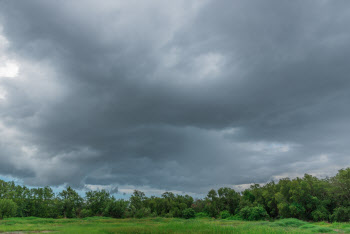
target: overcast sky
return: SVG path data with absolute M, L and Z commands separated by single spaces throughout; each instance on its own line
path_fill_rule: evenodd
M 0 175 L 6 178 L 16 178 L 31 186 L 56 186 L 71 185 L 78 189 L 89 188 L 119 188 L 119 192 L 130 192 L 134 188 L 155 192 L 168 190 L 198 194 L 206 193 L 210 189 L 225 186 L 237 188 L 248 183 L 261 183 L 285 177 L 301 176 L 305 173 L 321 176 L 332 176 L 340 169 L 350 166 L 350 29 L 350 1 L 302 0 L 256 0 L 140 1 L 136 0 L 120 1 L 110 0 L 96 1 L 20 1 L 0 0 Z

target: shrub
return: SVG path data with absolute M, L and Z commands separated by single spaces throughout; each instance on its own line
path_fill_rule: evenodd
M 200 218 L 209 217 L 207 213 L 204 212 L 200 212 L 195 214 L 196 218 Z
M 118 200 L 114 200 L 109 202 L 106 209 L 106 215 L 115 218 L 123 218 L 125 214 L 126 210 L 128 206 L 128 201 L 126 201 L 122 199 Z
M 157 213 L 156 212 L 152 212 L 150 215 L 150 217 L 154 218 L 158 217 Z
M 170 213 L 171 213 L 173 217 L 177 217 L 178 218 L 182 217 L 183 213 L 178 207 L 175 207 L 171 209 Z
M 291 216 L 291 212 L 289 206 L 286 202 L 281 202 L 277 204 L 278 211 L 280 218 L 290 218 Z M 281 196 L 283 196 L 279 193 L 276 193 Z
M 217 202 L 213 201 L 210 201 L 205 205 L 205 209 L 204 209 L 207 214 L 211 217 L 217 218 L 219 215 L 219 211 Z
M 92 211 L 89 209 L 82 209 L 80 212 L 79 217 L 81 218 L 92 217 L 93 215 Z
M 258 220 L 262 220 L 268 218 L 268 215 L 266 211 L 263 207 L 259 206 L 255 206 L 257 207 L 245 207 L 240 210 L 239 214 L 244 220 L 253 221 Z
M 131 205 L 130 204 L 129 208 L 125 213 L 124 217 L 133 218 L 140 218 L 149 217 L 151 214 L 151 210 L 149 208 L 145 208 L 143 207 L 139 209 L 136 209 L 135 206 Z
M 324 207 L 320 207 L 322 208 L 319 208 L 311 213 L 312 219 L 317 222 L 317 221 L 328 220 L 329 214 L 329 212 Z
M 17 208 L 17 204 L 11 200 L 9 199 L 0 199 L 0 219 L 2 219 L 8 217 L 12 217 L 16 215 Z
M 334 211 L 330 218 L 332 222 L 348 222 L 350 219 L 350 207 L 339 207 L 335 209 L 334 210 Z
M 173 214 L 170 212 L 166 214 L 163 216 L 166 218 L 173 218 Z
M 141 218 L 148 217 L 151 215 L 151 210 L 148 208 L 142 208 L 138 210 L 137 210 L 135 214 L 136 219 L 137 218 Z
M 305 206 L 304 208 L 301 204 L 297 203 L 291 203 L 293 204 L 289 205 L 289 210 L 291 217 L 293 217 L 301 219 L 306 218 L 304 217 L 305 215 L 305 211 L 306 213 Z
M 228 212 L 230 211 L 225 210 L 225 211 L 220 212 L 220 216 L 222 219 L 226 219 L 230 217 L 232 215 Z
M 195 216 L 195 212 L 192 208 L 188 208 L 184 210 L 183 213 L 183 218 L 187 219 L 194 218 Z

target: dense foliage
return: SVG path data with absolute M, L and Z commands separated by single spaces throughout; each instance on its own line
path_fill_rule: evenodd
M 221 188 L 217 190 L 210 190 L 204 199 L 194 199 L 188 195 L 176 195 L 170 192 L 163 193 L 161 197 L 152 196 L 148 197 L 141 191 L 135 190 L 129 200 L 115 199 L 107 190 L 95 191 L 88 191 L 83 199 L 75 190 L 69 187 L 56 195 L 50 187 L 38 188 L 33 188 L 17 185 L 13 182 L 7 182 L 0 180 L 0 218 L 9 217 L 24 217 L 33 216 L 47 218 L 69 218 L 97 216 L 104 216 L 117 218 L 132 217 L 136 218 L 161 216 L 168 217 L 190 218 L 204 216 L 227 219 L 258 220 L 272 218 L 295 218 L 306 220 L 321 221 L 321 220 L 342 222 L 350 220 L 350 168 L 339 170 L 337 175 L 331 178 L 321 179 L 306 174 L 301 178 L 290 179 L 288 178 L 282 179 L 277 182 L 271 182 L 264 185 L 255 184 L 240 193 L 230 188 Z

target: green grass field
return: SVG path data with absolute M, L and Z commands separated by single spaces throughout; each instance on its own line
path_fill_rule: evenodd
M 5 219 L 0 221 L 0 233 L 32 233 L 38 232 L 73 233 L 350 233 L 350 223 L 335 223 L 331 224 L 322 222 L 318 223 L 309 223 L 295 219 L 286 219 L 273 222 L 262 221 L 258 222 L 252 222 L 232 220 L 218 220 L 207 218 L 200 218 L 187 220 L 183 219 L 169 218 L 122 219 L 117 219 L 96 217 L 81 219 L 48 219 L 29 217 L 27 218 L 13 218 Z

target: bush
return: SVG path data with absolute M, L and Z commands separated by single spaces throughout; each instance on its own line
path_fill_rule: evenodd
M 328 220 L 329 216 L 329 212 L 323 207 L 320 208 L 312 212 L 311 214 L 313 221 L 317 221 L 316 222 L 324 220 Z
M 194 218 L 195 216 L 195 212 L 192 208 L 188 208 L 184 210 L 183 213 L 183 218 L 187 219 Z
M 81 218 L 92 217 L 93 215 L 92 211 L 89 209 L 82 209 L 80 212 L 79 217 Z
M 334 210 L 334 211 L 330 218 L 332 222 L 346 222 L 350 221 L 350 207 L 339 207 L 335 209 Z
M 220 211 L 220 215 L 221 219 L 226 219 L 230 217 L 232 215 L 226 210 L 221 212 Z
M 291 203 L 293 204 L 289 205 L 289 213 L 291 216 L 292 217 L 298 218 L 300 219 L 304 219 L 305 217 L 304 218 L 306 211 L 305 207 L 302 207 L 304 206 L 298 203 Z
M 136 218 L 140 218 L 149 217 L 151 214 L 151 210 L 148 208 L 141 208 L 141 209 L 136 211 L 135 216 Z
M 142 218 L 151 216 L 151 210 L 149 208 L 145 208 L 143 207 L 139 209 L 136 209 L 135 206 L 131 205 L 128 210 L 125 211 L 124 217 L 131 218 Z
M 150 217 L 154 218 L 158 217 L 157 213 L 155 212 L 154 212 L 150 214 Z
M 178 207 L 175 207 L 171 209 L 170 213 L 171 213 L 173 217 L 181 218 L 183 214 L 183 210 L 182 212 Z
M 107 212 L 105 212 L 107 216 L 115 218 L 123 218 L 124 216 L 129 203 L 126 201 L 122 199 L 118 200 L 110 201 L 107 206 L 106 211 Z
M 163 216 L 166 218 L 173 218 L 173 214 L 170 212 L 166 214 Z
M 259 206 L 255 206 L 257 207 L 245 207 L 240 210 L 239 215 L 245 220 L 252 221 L 261 220 L 265 219 L 269 217 L 266 211 L 263 207 Z
M 219 211 L 217 202 L 213 201 L 210 201 L 205 205 L 205 209 L 204 209 L 207 214 L 211 217 L 217 218 L 219 215 Z
M 209 215 L 207 213 L 203 212 L 198 212 L 200 213 L 196 213 L 195 216 L 196 218 L 200 218 L 209 217 Z
M 14 217 L 16 214 L 17 208 L 17 204 L 11 200 L 9 199 L 0 199 L 0 219 L 1 219 L 9 217 Z

